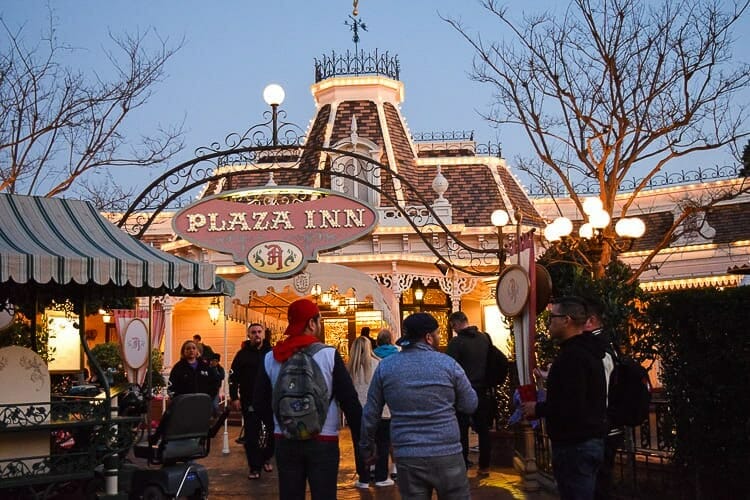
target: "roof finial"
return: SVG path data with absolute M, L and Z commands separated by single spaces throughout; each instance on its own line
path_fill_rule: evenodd
M 348 16 L 351 21 L 345 21 L 345 25 L 349 26 L 350 30 L 353 34 L 352 40 L 353 40 L 355 47 L 355 57 L 358 52 L 358 44 L 360 39 L 359 34 L 359 29 L 362 29 L 363 31 L 367 31 L 367 28 L 364 22 L 358 17 L 358 0 L 353 0 L 353 9 L 352 13 Z

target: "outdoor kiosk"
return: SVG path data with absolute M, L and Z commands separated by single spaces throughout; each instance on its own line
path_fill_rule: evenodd
M 34 401 L 2 401 L 0 405 L 0 440 L 17 433 L 67 430 L 79 436 L 75 448 L 61 452 L 51 451 L 46 455 L 28 457 L 26 448 L 18 447 L 17 456 L 0 458 L 0 497 L 4 496 L 3 490 L 27 488 L 33 496 L 44 497 L 62 484 L 76 480 L 84 482 L 94 477 L 96 467 L 106 462 L 109 474 L 106 479 L 107 493 L 116 494 L 117 457 L 133 444 L 133 417 L 113 416 L 110 385 L 106 375 L 91 354 L 85 336 L 88 304 L 128 297 L 151 297 L 165 295 L 220 295 L 224 292 L 217 286 L 214 265 L 191 261 L 160 251 L 133 238 L 100 215 L 90 203 L 76 200 L 0 194 L 0 308 L 23 316 L 31 322 L 31 332 L 36 332 L 38 316 L 43 310 L 53 305 L 76 322 L 81 346 L 93 373 L 102 384 L 103 397 L 64 397 L 48 394 Z M 0 359 L 0 378 L 4 364 Z

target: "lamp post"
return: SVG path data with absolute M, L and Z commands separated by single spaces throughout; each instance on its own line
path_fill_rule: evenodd
M 272 109 L 272 146 L 278 146 L 278 108 L 285 98 L 285 93 L 282 87 L 277 84 L 273 83 L 266 86 L 263 91 L 263 99 Z
M 523 441 L 520 459 L 522 478 L 522 488 L 526 491 L 539 491 L 538 472 L 534 445 L 535 441 L 534 431 L 528 421 L 522 420 L 520 433 Z M 511 221 L 508 212 L 502 209 L 493 210 L 490 218 L 492 225 L 496 227 L 497 243 L 498 271 L 498 280 L 505 267 L 505 262 L 507 254 L 503 229 Z M 515 218 L 515 241 L 511 232 L 511 240 L 517 256 L 519 265 L 521 265 L 521 224 L 524 214 L 518 209 L 514 214 Z M 516 348 L 524 353 L 522 343 L 527 343 L 526 339 L 530 338 L 525 329 L 523 320 L 520 316 L 513 319 L 519 323 L 514 327 L 516 338 Z M 517 358 L 517 364 L 519 359 L 527 359 L 519 354 Z M 521 369 L 519 364 L 519 373 Z
M 616 253 L 627 251 L 631 248 L 635 240 L 643 236 L 645 229 L 645 223 L 638 217 L 626 217 L 618 220 L 614 228 L 614 237 L 609 229 L 611 222 L 611 216 L 603 207 L 603 203 L 599 198 L 591 197 L 584 200 L 582 205 L 586 220 L 580 227 L 577 236 L 571 236 L 573 229 L 573 223 L 566 217 L 558 217 L 544 229 L 544 237 L 559 248 L 561 252 L 577 252 L 586 259 L 593 269 L 595 275 L 599 277 L 603 275 L 603 267 L 601 263 L 601 258 L 606 246 Z
M 509 223 L 510 219 L 509 214 L 504 209 L 497 209 L 491 213 L 491 224 L 496 227 L 497 237 L 499 272 L 503 268 L 506 257 L 506 253 L 503 236 L 503 227 Z

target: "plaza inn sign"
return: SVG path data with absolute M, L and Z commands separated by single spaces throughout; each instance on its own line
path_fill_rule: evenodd
M 178 212 L 172 222 L 175 233 L 188 241 L 201 247 L 232 255 L 235 262 L 247 265 L 251 271 L 260 276 L 273 279 L 281 279 L 297 274 L 310 262 L 315 262 L 319 251 L 336 248 L 370 233 L 377 226 L 378 213 L 368 205 L 347 196 L 327 190 L 302 187 L 266 187 L 233 191 L 202 199 Z

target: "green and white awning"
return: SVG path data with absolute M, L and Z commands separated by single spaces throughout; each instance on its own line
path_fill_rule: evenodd
M 0 194 L 0 291 L 5 287 L 5 292 L 25 286 L 55 285 L 59 287 L 86 288 L 106 287 L 121 288 L 145 295 L 153 293 L 199 293 L 215 289 L 215 266 L 187 260 L 162 251 L 136 240 L 100 215 L 90 203 L 79 200 Z

